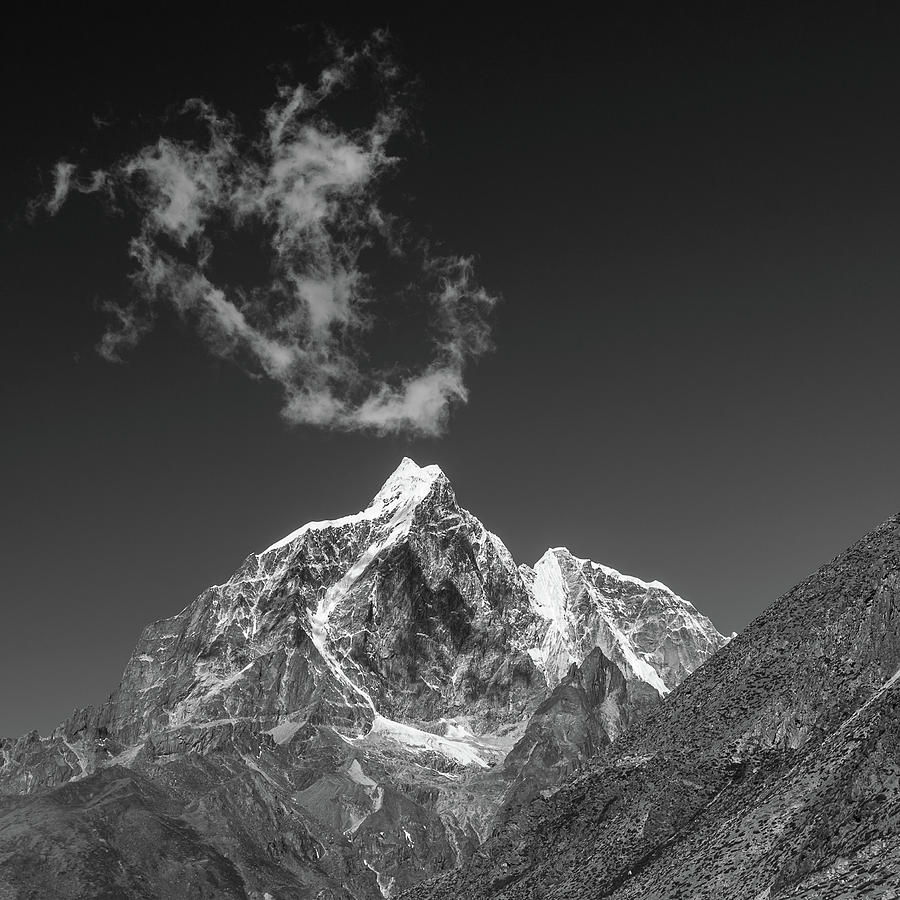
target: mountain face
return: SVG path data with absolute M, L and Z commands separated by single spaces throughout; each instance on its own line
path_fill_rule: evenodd
M 551 684 L 557 684 L 572 663 L 582 660 L 596 647 L 624 673 L 630 684 L 633 701 L 654 705 L 723 644 L 722 638 L 696 610 L 658 581 L 648 583 L 591 561 L 576 558 L 564 547 L 547 551 L 534 567 L 533 573 L 522 567 L 523 577 L 530 586 L 535 610 L 547 626 L 537 647 L 531 650 L 533 657 Z
M 409 892 L 415 898 L 601 898 L 655 900 L 743 898 L 747 900 L 897 898 L 900 892 L 900 522 L 897 515 L 782 597 L 614 743 L 602 748 L 586 767 L 552 794 L 541 795 L 503 820 L 462 869 Z
M 648 583 L 555 549 L 533 567 L 517 566 L 502 542 L 459 504 L 442 470 L 404 460 L 364 511 L 353 516 L 305 525 L 261 553 L 251 555 L 226 583 L 209 588 L 178 614 L 145 627 L 118 687 L 103 706 L 79 710 L 45 739 L 34 733 L 0 744 L 0 896 L 283 897 L 350 898 L 389 897 L 474 858 L 492 831 L 548 795 L 650 711 L 694 669 L 726 642 L 707 619 L 657 581 Z

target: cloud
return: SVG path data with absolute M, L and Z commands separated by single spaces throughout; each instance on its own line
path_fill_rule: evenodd
M 194 127 L 197 138 L 162 137 L 82 180 L 72 162 L 57 163 L 53 190 L 34 206 L 54 216 L 73 193 L 106 193 L 119 206 L 136 211 L 137 230 L 129 241 L 132 293 L 126 302 L 105 305 L 110 324 L 97 349 L 107 360 L 118 361 L 152 329 L 161 308 L 171 308 L 194 326 L 211 352 L 279 385 L 284 398 L 283 415 L 290 422 L 346 430 L 440 434 L 453 407 L 469 398 L 464 379 L 468 364 L 491 348 L 489 317 L 496 300 L 476 282 L 471 258 L 434 253 L 428 244 L 413 239 L 411 226 L 382 208 L 383 188 L 402 162 L 388 153 L 389 144 L 406 128 L 402 73 L 391 57 L 385 36 L 378 34 L 353 51 L 333 41 L 332 60 L 313 85 L 282 86 L 274 102 L 261 113 L 258 133 L 244 134 L 234 117 L 199 99 L 188 100 L 180 111 L 180 124 Z M 373 363 L 371 341 L 384 341 L 383 321 L 404 312 L 417 313 L 424 302 L 427 322 L 413 343 L 411 360 L 384 365 Z M 228 264 L 230 249 L 240 235 L 260 242 L 266 278 L 256 283 L 238 282 Z M 331 111 L 334 99 L 351 97 L 355 89 L 380 99 L 363 107 L 369 115 L 362 125 L 340 127 Z
M 29 217 L 34 218 L 41 210 L 52 216 L 57 214 L 67 199 L 72 190 L 82 193 L 95 193 L 101 190 L 106 184 L 106 173 L 100 169 L 92 172 L 88 180 L 81 180 L 76 177 L 76 165 L 63 159 L 55 164 L 53 171 L 53 188 L 47 195 L 31 202 L 28 208 Z

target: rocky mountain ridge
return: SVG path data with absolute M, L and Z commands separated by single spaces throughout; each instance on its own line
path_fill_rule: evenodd
M 361 514 L 308 524 L 246 560 L 228 581 L 208 589 L 176 615 L 145 628 L 117 689 L 103 706 L 80 710 L 45 739 L 35 733 L 0 744 L 0 825 L 20 837 L 0 867 L 0 885 L 27 885 L 42 896 L 90 896 L 85 885 L 105 880 L 123 896 L 179 896 L 178 877 L 190 877 L 194 896 L 388 897 L 471 858 L 502 818 L 556 786 L 654 706 L 725 641 L 708 620 L 657 581 L 649 583 L 573 556 L 561 548 L 550 551 L 532 568 L 516 565 L 503 543 L 458 503 L 443 471 L 405 459 Z M 65 811 L 66 827 L 36 835 L 29 823 L 52 808 Z M 153 840 L 173 829 L 181 836 L 170 866 Z M 67 851 L 63 836 L 73 828 L 84 838 L 79 850 Z

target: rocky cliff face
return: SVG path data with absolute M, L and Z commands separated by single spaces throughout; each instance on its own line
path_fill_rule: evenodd
M 706 618 L 658 582 L 647 583 L 553 549 L 533 568 L 517 567 L 503 543 L 459 504 L 442 470 L 404 460 L 364 511 L 341 519 L 305 525 L 261 553 L 251 555 L 227 582 L 211 587 L 179 613 L 145 628 L 116 691 L 102 707 L 79 710 L 49 736 L 0 741 L 0 831 L 1 887 L 30 888 L 42 896 L 89 896 L 92 878 L 125 896 L 178 896 L 184 878 L 197 896 L 388 897 L 469 859 L 501 819 L 550 791 L 655 704 L 725 641 Z M 49 810 L 60 811 L 54 827 L 35 830 L 31 823 L 51 817 Z M 177 848 L 157 837 L 178 831 Z M 73 826 L 81 837 L 70 847 L 65 836 Z
M 615 743 L 601 750 L 587 768 L 551 795 L 540 796 L 503 821 L 462 870 L 410 893 L 416 898 L 629 898 L 650 900 L 741 898 L 745 899 L 900 897 L 900 519 L 897 515 L 782 597 Z

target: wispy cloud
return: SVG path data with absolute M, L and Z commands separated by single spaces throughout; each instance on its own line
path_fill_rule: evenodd
M 87 180 L 77 178 L 77 167 L 72 163 L 65 160 L 59 160 L 53 168 L 53 186 L 51 191 L 45 196 L 38 198 L 30 203 L 28 209 L 29 217 L 33 218 L 42 210 L 52 215 L 57 214 L 73 190 L 82 193 L 96 193 L 106 186 L 107 173 L 101 170 L 95 170 Z
M 314 83 L 282 88 L 273 104 L 262 113 L 258 134 L 244 134 L 233 117 L 196 98 L 185 104 L 180 114 L 203 130 L 200 140 L 163 137 L 84 179 L 69 161 L 56 164 L 53 189 L 33 206 L 55 216 L 72 193 L 103 193 L 137 212 L 138 227 L 129 242 L 133 292 L 127 302 L 105 306 L 111 322 L 97 349 L 106 359 L 117 362 L 152 329 L 161 306 L 171 307 L 195 326 L 211 351 L 279 384 L 284 396 L 283 414 L 288 421 L 341 429 L 436 434 L 444 430 L 451 407 L 468 399 L 464 378 L 467 364 L 491 348 L 489 314 L 496 300 L 477 283 L 470 258 L 435 254 L 411 236 L 413 230 L 381 208 L 381 188 L 401 162 L 389 154 L 389 143 L 404 129 L 403 76 L 390 55 L 385 37 L 379 33 L 354 51 L 333 43 L 333 59 Z M 428 358 L 416 368 L 371 364 L 366 341 L 390 304 L 382 278 L 386 271 L 407 302 L 428 304 L 427 326 L 418 339 Z M 239 285 L 221 274 L 224 245 L 238 234 L 261 236 L 269 276 L 261 283 Z M 331 101 L 361 86 L 381 98 L 362 127 L 341 127 L 329 112 Z

